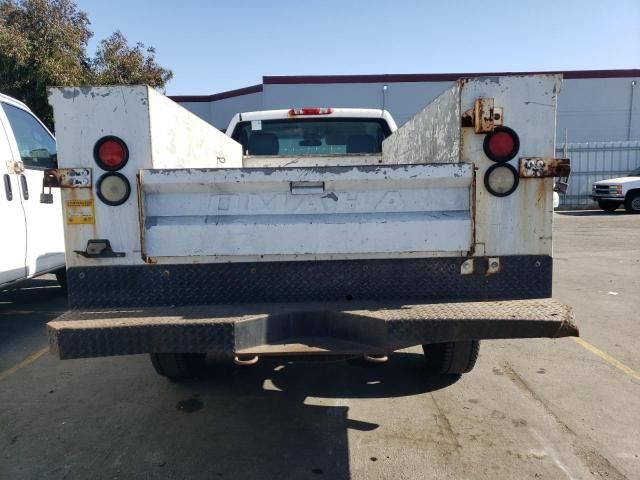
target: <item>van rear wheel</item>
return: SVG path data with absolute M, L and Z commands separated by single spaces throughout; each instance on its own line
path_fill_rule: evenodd
M 458 375 L 470 372 L 474 367 L 476 363 L 479 351 L 480 342 L 477 340 L 468 340 L 470 341 L 450 342 L 423 345 L 423 349 L 428 368 L 431 374 Z
M 204 367 L 206 360 L 206 353 L 159 353 L 155 352 L 150 354 L 150 358 L 155 371 L 160 375 L 173 379 L 188 378 L 193 376 L 199 372 Z

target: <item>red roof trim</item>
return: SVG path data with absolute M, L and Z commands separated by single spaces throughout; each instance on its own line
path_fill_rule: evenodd
M 545 74 L 562 74 L 565 79 L 627 78 L 640 77 L 640 69 L 620 69 L 618 70 L 596 70 L 562 71 L 513 72 L 449 73 L 427 74 L 380 74 L 364 75 L 278 76 L 264 76 L 262 84 L 255 85 L 210 95 L 174 96 L 168 97 L 177 102 L 208 102 L 226 99 L 254 93 L 263 92 L 263 85 L 292 84 L 321 84 L 344 83 L 383 83 L 406 82 L 434 82 L 455 81 L 459 78 L 481 76 L 499 76 Z
M 263 84 L 261 84 L 251 86 L 210 95 L 175 96 L 170 96 L 168 97 L 177 102 L 208 102 L 220 100 L 256 93 L 263 92 Z
M 319 84 L 342 83 L 383 83 L 406 82 L 429 82 L 452 81 L 465 77 L 490 76 L 527 75 L 538 74 L 562 74 L 565 79 L 613 78 L 640 77 L 640 69 L 630 69 L 626 70 L 595 70 L 573 71 L 548 71 L 526 72 L 504 72 L 452 73 L 422 74 L 387 74 L 359 75 L 287 76 L 263 76 L 263 84 Z

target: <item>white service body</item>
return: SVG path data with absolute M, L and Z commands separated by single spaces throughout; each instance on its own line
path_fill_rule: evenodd
M 93 201 L 95 222 L 83 225 L 66 225 L 67 266 L 116 265 L 342 259 L 506 255 L 551 255 L 553 178 L 521 178 L 517 191 L 503 198 L 489 195 L 481 178 L 493 162 L 482 154 L 482 136 L 470 128 L 460 128 L 460 118 L 480 97 L 490 97 L 503 108 L 505 123 L 520 133 L 520 157 L 552 157 L 554 153 L 556 101 L 562 79 L 557 74 L 523 77 L 492 77 L 459 81 L 384 141 L 381 155 L 340 155 L 300 158 L 243 156 L 240 144 L 148 87 L 99 87 L 50 89 L 50 102 L 54 106 L 61 168 L 92 168 L 94 187 L 100 173 L 91 154 L 96 140 L 106 134 L 121 137 L 129 147 L 131 159 L 121 171 L 130 181 L 135 192 L 123 206 L 111 207 L 94 198 L 93 189 L 63 189 L 63 201 L 83 199 Z M 88 239 L 109 238 L 113 250 L 126 254 L 118 258 L 89 259 L 72 252 L 85 249 Z M 309 166 L 339 166 L 343 169 L 315 171 Z M 517 167 L 518 157 L 509 162 Z

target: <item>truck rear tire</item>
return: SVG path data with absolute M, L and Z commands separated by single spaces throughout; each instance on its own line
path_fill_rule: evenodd
M 616 210 L 620 205 L 620 203 L 616 201 L 604 200 L 599 200 L 598 202 L 599 208 L 606 212 L 612 212 Z
M 198 373 L 204 366 L 206 359 L 206 353 L 150 353 L 151 362 L 155 370 L 159 375 L 174 379 L 186 378 L 191 377 Z
M 459 375 L 470 372 L 475 366 L 479 351 L 480 342 L 477 340 L 468 340 L 470 341 L 451 342 L 422 345 L 428 368 L 430 373 L 448 375 Z
M 640 192 L 636 191 L 637 192 L 631 192 L 627 194 L 624 204 L 625 204 L 625 210 L 629 213 L 636 214 L 640 214 Z

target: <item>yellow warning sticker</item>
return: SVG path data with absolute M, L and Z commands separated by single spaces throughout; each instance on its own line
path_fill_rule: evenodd
M 95 222 L 94 205 L 93 200 L 66 200 L 65 216 L 68 224 L 94 224 Z

